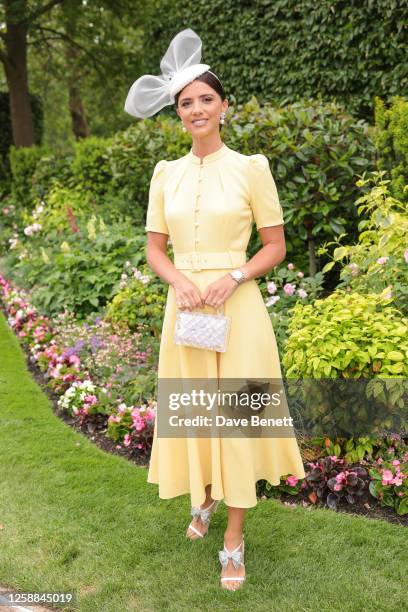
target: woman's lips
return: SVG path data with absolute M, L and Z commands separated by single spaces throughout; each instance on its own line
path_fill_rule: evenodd
M 201 126 L 206 124 L 207 122 L 207 120 L 206 119 L 202 119 L 200 120 L 194 120 L 192 123 L 197 126 Z

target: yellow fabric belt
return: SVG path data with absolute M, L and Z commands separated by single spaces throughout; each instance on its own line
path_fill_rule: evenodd
M 236 268 L 246 263 L 246 251 L 208 252 L 191 251 L 192 252 L 178 253 L 174 253 L 174 264 L 177 269 L 190 269 L 197 271 L 204 269 L 217 269 Z

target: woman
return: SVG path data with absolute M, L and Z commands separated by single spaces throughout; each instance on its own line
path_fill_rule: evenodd
M 223 143 L 220 132 L 228 106 L 222 83 L 206 64 L 199 64 L 201 41 L 192 30 L 185 30 L 175 37 L 161 63 L 163 77 L 142 76 L 130 89 L 125 109 L 137 117 L 149 116 L 165 105 L 173 102 L 184 129 L 192 135 L 192 147 L 187 155 L 172 161 L 161 160 L 156 164 L 151 181 L 146 224 L 147 238 L 147 261 L 152 270 L 169 285 L 161 339 L 158 373 L 159 379 L 230 378 L 282 378 L 279 356 L 271 321 L 255 279 L 271 270 L 286 258 L 282 211 L 267 159 L 263 154 L 244 155 L 232 150 Z M 296 438 L 214 437 L 183 438 L 158 436 L 156 425 L 147 482 L 159 484 L 159 497 L 166 499 L 187 493 L 191 495 L 193 519 L 185 535 L 192 540 L 200 539 L 207 533 L 211 516 L 222 498 L 228 509 L 228 522 L 224 537 L 224 550 L 219 553 L 222 587 L 235 591 L 245 580 L 243 526 L 246 509 L 256 505 L 256 481 L 265 478 L 272 484 L 279 484 L 281 475 L 292 474 L 302 479 L 305 474 Z M 220 307 L 232 319 L 227 351 L 222 353 L 174 344 L 176 309 L 190 311 L 201 309 L 211 312 Z M 254 219 L 264 246 L 247 262 L 245 253 Z M 169 236 L 174 250 L 174 263 L 166 255 Z M 167 72 L 169 57 L 173 60 L 172 69 Z

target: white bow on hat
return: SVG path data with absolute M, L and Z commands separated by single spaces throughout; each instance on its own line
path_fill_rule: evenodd
M 145 75 L 137 79 L 130 88 L 125 103 L 124 110 L 130 115 L 140 118 L 150 117 L 166 106 L 174 103 L 176 94 L 180 91 L 189 83 L 209 69 L 209 65 L 200 63 L 202 42 L 200 38 L 192 29 L 188 28 L 178 33 L 172 40 L 160 63 L 161 75 Z

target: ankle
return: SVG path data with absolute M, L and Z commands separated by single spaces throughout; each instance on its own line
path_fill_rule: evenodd
M 242 531 L 230 531 L 226 530 L 224 534 L 224 543 L 225 545 L 229 550 L 237 548 L 241 543 L 243 540 L 243 535 Z
M 214 500 L 212 499 L 211 495 L 209 495 L 201 506 L 202 509 L 207 509 L 209 506 L 213 504 Z

